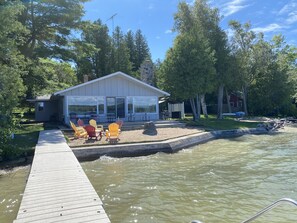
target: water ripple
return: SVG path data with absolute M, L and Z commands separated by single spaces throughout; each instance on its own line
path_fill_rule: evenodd
M 297 142 L 295 134 L 283 133 L 284 134 L 255 136 L 249 135 L 232 139 L 217 140 L 182 151 L 176 154 L 165 154 L 161 153 L 145 157 L 119 159 L 104 157 L 94 162 L 84 163 L 83 168 L 96 170 L 86 173 L 102 198 L 112 222 L 189 222 L 195 218 L 205 223 L 212 222 L 241 222 L 272 202 L 283 197 L 297 198 L 296 190 L 297 176 Z M 295 222 L 297 215 L 289 207 L 284 207 L 263 218 L 263 222 Z

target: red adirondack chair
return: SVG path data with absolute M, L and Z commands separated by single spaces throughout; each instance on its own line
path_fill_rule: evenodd
M 101 132 L 96 131 L 95 127 L 91 126 L 92 125 L 83 126 L 85 127 L 83 128 L 87 131 L 89 138 L 90 139 L 94 137 L 97 139 L 95 140 L 98 140 L 98 136 L 102 137 L 101 134 Z
M 79 126 L 83 127 L 84 125 L 84 121 L 80 119 L 78 119 L 77 122 L 78 126 Z

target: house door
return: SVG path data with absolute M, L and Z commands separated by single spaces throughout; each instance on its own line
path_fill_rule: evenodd
M 107 116 L 110 121 L 112 121 L 112 119 L 121 118 L 125 118 L 125 98 L 118 97 L 120 98 L 112 97 L 108 97 L 106 98 L 107 110 Z
M 116 109 L 117 113 L 116 117 L 121 118 L 125 118 L 125 98 L 116 98 Z

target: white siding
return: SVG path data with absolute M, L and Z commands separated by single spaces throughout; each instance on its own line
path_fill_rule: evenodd
M 156 96 L 161 97 L 160 93 L 153 90 L 146 86 L 144 86 L 138 83 L 128 79 L 121 76 L 115 76 L 99 81 L 86 85 L 76 88 L 61 94 L 67 96 L 113 96 L 117 97 L 122 96 Z

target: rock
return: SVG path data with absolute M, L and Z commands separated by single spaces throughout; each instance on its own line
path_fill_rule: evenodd
M 270 121 L 265 123 L 259 124 L 256 126 L 259 128 L 264 128 L 268 131 L 276 131 L 281 128 L 284 128 L 285 124 L 285 121 L 283 120 L 270 120 Z
M 146 122 L 144 125 L 144 129 L 143 134 L 150 135 L 157 135 L 157 132 L 155 124 L 151 121 L 150 122 Z

